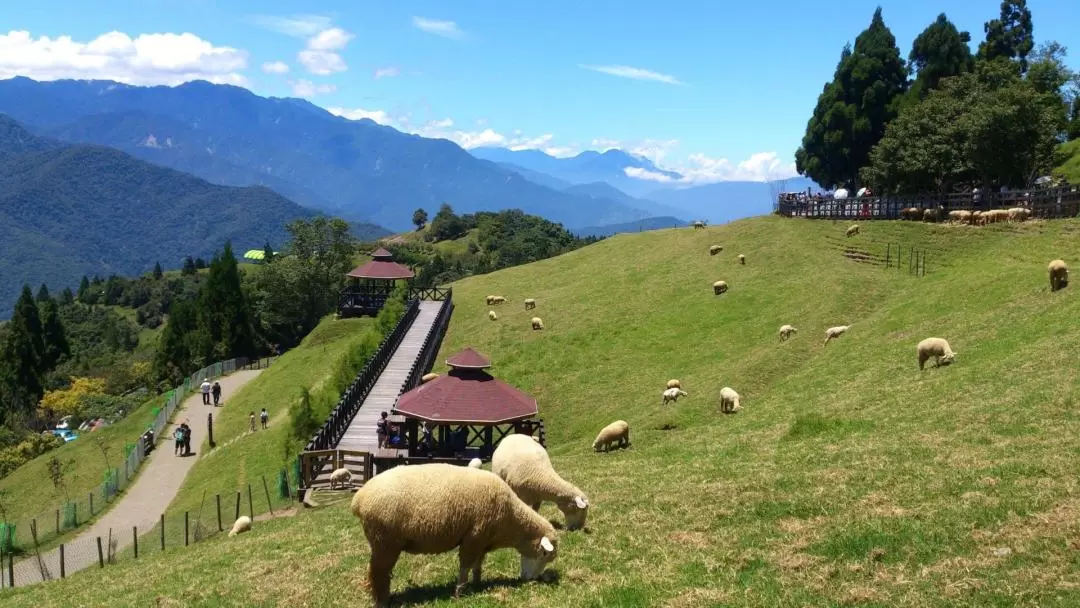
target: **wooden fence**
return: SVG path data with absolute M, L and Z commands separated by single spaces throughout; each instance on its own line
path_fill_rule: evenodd
M 447 330 L 454 306 L 452 299 L 452 288 L 447 288 L 442 295 L 442 305 L 434 321 L 430 332 L 426 337 L 420 353 L 414 362 L 401 392 L 406 392 L 419 385 L 422 377 L 432 369 L 435 359 Z
M 782 216 L 814 219 L 885 220 L 901 219 L 901 211 L 908 208 L 925 209 L 940 209 L 939 219 L 944 220 L 947 212 L 956 210 L 981 211 L 1019 207 L 1030 209 L 1032 217 L 1045 219 L 1073 217 L 1080 216 L 1080 189 L 1073 187 L 1019 191 L 908 196 L 874 196 L 837 199 L 791 193 L 781 193 L 774 205 L 774 213 Z

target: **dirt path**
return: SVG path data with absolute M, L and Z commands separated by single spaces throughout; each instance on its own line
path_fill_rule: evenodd
M 117 552 L 132 544 L 132 527 L 137 526 L 140 531 L 150 531 L 159 521 L 160 516 L 176 496 L 188 472 L 201 455 L 196 452 L 201 448 L 207 433 L 207 413 L 216 410 L 213 406 L 203 405 L 201 394 L 197 392 L 184 402 L 174 415 L 173 422 L 163 429 L 161 437 L 156 438 L 156 447 L 142 467 L 135 481 L 112 507 L 86 530 L 65 544 L 65 572 L 69 574 L 87 567 L 98 566 L 97 537 L 101 537 L 105 550 L 110 529 L 117 542 Z M 219 379 L 224 407 L 243 386 L 259 374 L 262 370 L 244 370 Z M 42 577 L 36 558 L 29 558 L 15 564 L 15 587 L 40 582 Z M 192 455 L 184 457 L 175 455 L 172 436 L 176 426 L 186 421 L 192 431 L 191 437 Z M 60 576 L 59 548 L 42 555 L 46 567 L 54 580 Z

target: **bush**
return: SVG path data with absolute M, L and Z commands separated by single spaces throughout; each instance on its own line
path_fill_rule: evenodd
M 0 451 L 0 478 L 4 477 L 22 465 L 38 456 L 64 444 L 64 440 L 50 433 L 44 433 L 40 434 L 34 433 L 15 446 Z

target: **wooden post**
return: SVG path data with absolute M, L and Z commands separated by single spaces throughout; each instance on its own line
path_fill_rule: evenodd
M 222 521 L 221 516 L 221 505 L 220 494 L 217 494 L 215 498 L 216 498 L 217 523 L 218 524 L 219 532 L 223 531 Z
M 104 556 L 102 546 L 101 538 L 99 535 L 96 539 L 97 548 L 99 560 L 99 567 L 104 568 Z
M 185 530 L 184 532 L 185 546 L 189 546 L 189 515 L 188 511 L 184 511 L 184 522 Z
M 8 552 L 8 569 L 9 583 L 9 587 L 15 587 L 14 577 L 13 562 L 13 558 L 14 552 Z
M 59 549 L 59 555 L 60 573 L 61 579 L 66 578 L 65 555 L 65 548 L 64 544 L 60 544 Z
M 215 448 L 215 443 L 213 437 L 213 416 L 212 412 L 208 414 L 208 424 L 207 428 L 208 438 L 208 444 L 210 448 Z
M 269 510 L 272 517 L 274 515 L 271 501 L 267 483 L 264 474 L 262 480 L 267 501 Z
M 160 517 L 160 540 L 161 550 L 164 551 L 165 549 L 165 517 L 164 512 Z
M 254 518 L 253 509 L 252 495 L 251 490 L 251 485 L 247 483 L 247 491 L 249 506 L 249 517 Z
M 74 503 L 73 504 L 73 527 L 77 527 L 78 525 L 77 508 L 77 502 L 76 502 Z
M 133 526 L 133 538 L 134 556 L 137 560 L 138 556 L 138 539 L 137 526 Z
M 238 490 L 236 494 L 235 512 L 234 521 L 239 518 L 240 514 L 241 496 L 241 491 Z

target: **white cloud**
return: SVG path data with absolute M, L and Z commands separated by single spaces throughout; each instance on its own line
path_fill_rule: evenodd
M 335 27 L 320 31 L 308 40 L 307 45 L 309 49 L 321 51 L 336 50 L 342 50 L 354 36 L 354 35 L 340 28 Z
M 337 51 L 343 50 L 354 35 L 340 28 L 335 27 L 320 31 L 309 38 L 305 49 L 299 52 L 297 56 L 298 61 L 312 74 L 326 76 L 336 72 L 342 72 L 348 69 L 344 60 Z
M 70 36 L 32 38 L 28 31 L 12 31 L 0 35 L 0 79 L 23 76 L 43 81 L 62 79 L 106 79 L 134 85 L 175 85 L 194 80 L 205 80 L 216 83 L 243 85 L 248 81 L 239 71 L 246 67 L 248 55 L 246 51 L 230 47 L 216 46 L 190 33 L 163 33 L 141 34 L 134 39 L 122 32 L 110 31 L 86 43 L 74 41 Z
M 787 179 L 797 175 L 794 162 L 784 163 L 775 152 L 761 152 L 753 154 L 745 160 L 735 163 L 726 158 L 714 159 L 699 153 L 690 155 L 686 163 L 671 167 L 670 170 L 675 171 L 682 175 L 682 179 L 675 179 L 667 175 L 634 168 L 628 168 L 624 170 L 629 177 L 656 182 L 694 185 L 726 181 L 756 181 L 760 182 Z
M 379 79 L 385 77 L 395 77 L 400 75 L 400 69 L 396 67 L 391 66 L 389 67 L 381 68 L 377 68 L 374 72 L 374 78 Z
M 262 71 L 271 74 L 284 74 L 289 72 L 289 66 L 283 62 L 279 61 L 275 61 L 273 62 L 266 62 L 262 64 Z
M 296 37 L 307 37 L 315 34 L 330 27 L 332 20 L 328 17 L 317 15 L 297 15 L 286 17 L 261 15 L 250 18 L 253 22 L 265 28 Z
M 644 69 L 621 65 L 585 65 L 583 64 L 578 67 L 590 70 L 628 79 L 652 81 L 675 85 L 685 85 L 685 83 L 670 75 Z
M 368 110 L 361 108 L 350 109 L 339 107 L 326 108 L 332 114 L 351 120 L 360 120 L 366 118 L 383 125 L 392 126 L 395 124 L 390 118 L 387 112 L 382 110 Z
M 293 95 L 304 98 L 316 96 L 322 94 L 327 94 L 336 92 L 336 86 L 332 84 L 317 84 L 305 79 L 301 79 L 294 81 L 288 81 L 293 88 Z
M 638 179 L 663 183 L 669 183 L 676 180 L 671 176 L 664 173 L 656 172 L 637 167 L 625 167 L 624 172 L 627 176 Z
M 413 25 L 417 28 L 428 33 L 452 39 L 463 39 L 464 33 L 454 21 L 429 19 L 421 17 L 415 16 L 412 19 Z

